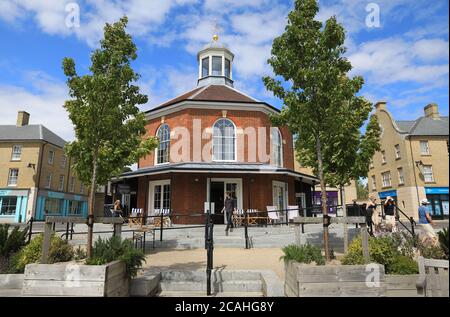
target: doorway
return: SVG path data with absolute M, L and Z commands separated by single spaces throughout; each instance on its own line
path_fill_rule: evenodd
M 210 201 L 215 203 L 214 214 L 213 218 L 215 224 L 222 224 L 226 223 L 225 217 L 226 216 L 223 211 L 225 196 L 226 192 L 230 192 L 232 196 L 236 199 L 236 203 L 237 209 L 242 209 L 242 179 L 213 178 L 210 181 L 208 196 Z

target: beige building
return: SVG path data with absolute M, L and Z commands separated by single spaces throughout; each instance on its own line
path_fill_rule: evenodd
M 386 102 L 377 102 L 376 107 L 376 112 L 382 132 L 381 139 L 381 151 L 374 155 L 368 175 L 369 195 L 383 199 L 389 196 L 393 197 L 402 211 L 416 219 L 418 218 L 418 208 L 420 200 L 426 198 L 431 202 L 430 209 L 435 219 L 448 218 L 449 204 L 449 154 L 448 150 L 449 132 L 448 118 L 440 115 L 436 104 L 427 105 L 424 109 L 424 115 L 415 120 L 409 121 L 396 121 L 386 107 Z
M 70 169 L 70 160 L 64 153 L 65 141 L 42 125 L 29 125 L 30 114 L 21 110 L 18 114 L 16 125 L 0 125 L 0 222 L 23 222 L 33 217 L 39 220 L 43 220 L 45 214 L 62 215 L 78 215 L 83 216 L 87 215 L 87 188 L 75 177 Z

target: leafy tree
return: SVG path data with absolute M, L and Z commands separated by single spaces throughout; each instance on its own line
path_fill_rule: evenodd
M 121 173 L 123 168 L 134 163 L 141 157 L 147 154 L 158 145 L 155 138 L 144 138 L 146 121 L 143 114 L 136 105 L 145 104 L 148 100 L 147 96 L 140 93 L 139 87 L 132 84 L 139 79 L 139 75 L 134 72 L 130 63 L 137 58 L 137 49 L 130 35 L 126 33 L 127 17 L 122 17 L 120 21 L 113 24 L 106 24 L 104 31 L 104 37 L 100 43 L 100 48 L 95 50 L 91 56 L 90 74 L 82 76 L 77 74 L 74 60 L 70 58 L 63 59 L 63 70 L 68 79 L 67 83 L 71 99 L 66 101 L 64 106 L 69 113 L 69 117 L 74 125 L 76 140 L 67 145 L 67 154 L 74 159 L 73 169 L 82 182 L 89 185 L 89 218 L 93 219 L 94 211 L 95 188 L 97 184 L 104 184 L 112 177 Z M 87 250 L 88 258 L 92 253 L 92 240 L 93 224 L 89 221 Z
M 368 197 L 369 197 L 367 184 L 365 185 L 359 178 L 356 182 L 357 198 L 358 199 L 368 199 Z
M 267 77 L 263 78 L 265 86 L 285 103 L 280 115 L 273 118 L 275 124 L 288 126 L 293 133 L 299 135 L 296 141 L 296 157 L 302 166 L 311 167 L 320 180 L 322 207 L 325 224 L 327 220 L 326 185 L 343 185 L 354 179 L 367 175 L 370 159 L 379 146 L 379 127 L 375 116 L 369 117 L 373 106 L 363 97 L 357 95 L 364 83 L 363 78 L 358 76 L 351 78 L 347 75 L 352 67 L 350 62 L 343 56 L 346 50 L 344 46 L 345 36 L 344 28 L 332 17 L 326 21 L 325 25 L 314 19 L 319 9 L 317 0 L 296 0 L 294 9 L 289 14 L 285 32 L 273 41 L 272 56 L 268 61 L 278 78 Z M 329 259 L 328 240 L 328 228 L 324 227 L 325 256 Z M 360 129 L 369 118 L 365 134 L 361 134 Z

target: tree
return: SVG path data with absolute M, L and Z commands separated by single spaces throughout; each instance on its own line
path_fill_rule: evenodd
M 345 40 L 345 29 L 332 17 L 326 21 L 325 26 L 314 19 L 319 10 L 317 0 L 296 0 L 294 9 L 289 14 L 285 32 L 273 41 L 272 56 L 268 61 L 278 78 L 263 77 L 265 86 L 284 102 L 280 115 L 272 117 L 276 125 L 287 125 L 293 133 L 299 135 L 296 141 L 296 158 L 302 166 L 311 167 L 320 180 L 322 209 L 324 220 L 324 239 L 325 255 L 329 260 L 328 235 L 328 218 L 326 192 L 326 185 L 343 185 L 367 172 L 371 157 L 379 146 L 379 128 L 375 115 L 370 118 L 365 134 L 361 134 L 360 129 L 369 118 L 372 106 L 363 96 L 357 96 L 365 81 L 359 75 L 351 78 L 347 75 L 353 66 L 344 56 L 346 50 L 343 45 Z
M 146 121 L 143 113 L 139 111 L 137 105 L 144 104 L 148 101 L 148 97 L 140 93 L 139 87 L 132 84 L 140 78 L 132 69 L 130 63 L 137 58 L 137 49 L 130 35 L 126 33 L 125 28 L 128 21 L 126 17 L 122 17 L 119 22 L 105 25 L 104 36 L 100 43 L 100 48 L 95 50 L 91 56 L 90 74 L 81 76 L 76 73 L 74 60 L 70 58 L 64 58 L 63 63 L 64 74 L 68 77 L 67 82 L 71 99 L 66 101 L 64 105 L 74 126 L 76 136 L 76 140 L 68 144 L 66 148 L 67 154 L 74 160 L 73 167 L 78 178 L 84 183 L 89 185 L 89 212 L 87 251 L 89 258 L 92 253 L 92 242 L 94 207 L 95 191 L 97 184 L 104 184 L 112 177 L 120 174 L 125 166 L 133 164 L 141 157 L 147 154 L 158 145 L 155 138 L 144 138 Z
M 365 184 L 360 179 L 356 181 L 357 199 L 366 200 L 369 198 L 368 188 L 367 184 Z

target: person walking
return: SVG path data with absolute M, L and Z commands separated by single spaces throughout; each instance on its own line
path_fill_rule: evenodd
M 436 242 L 437 236 L 433 228 L 433 221 L 428 208 L 429 202 L 427 199 L 423 199 L 422 201 L 421 199 L 421 205 L 418 210 L 419 216 L 419 224 L 425 233 L 429 238 L 433 239 L 433 243 L 435 240 Z
M 392 232 L 397 232 L 396 221 L 395 212 L 395 208 L 396 208 L 394 199 L 392 197 L 388 196 L 387 198 L 384 206 L 386 223 L 390 228 L 391 233 Z
M 367 202 L 366 211 L 366 222 L 369 229 L 369 233 L 372 237 L 374 235 L 373 232 L 374 225 L 376 230 L 376 227 L 379 223 L 378 218 L 379 220 L 376 202 L 376 198 L 372 197 L 370 197 L 368 204 Z
M 236 210 L 236 201 L 234 197 L 233 198 L 231 192 L 226 192 L 226 197 L 224 203 L 224 209 L 223 209 L 226 214 L 226 227 L 225 231 L 227 236 L 229 231 L 231 227 L 231 232 L 233 229 L 233 220 L 232 218 L 233 214 Z

